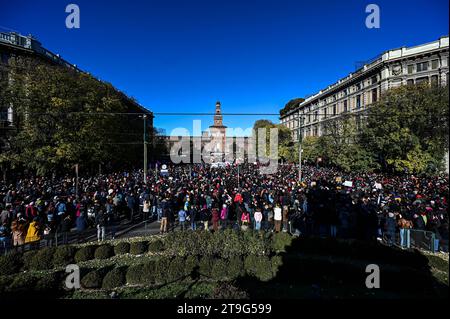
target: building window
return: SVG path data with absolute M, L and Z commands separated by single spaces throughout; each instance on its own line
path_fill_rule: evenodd
M 361 108 L 361 97 L 362 96 L 358 95 L 356 97 L 356 107 L 357 109 Z
M 371 79 L 371 83 L 372 85 L 377 83 L 377 76 L 372 76 Z
M 418 84 L 424 82 L 428 82 L 428 77 L 419 77 L 421 78 L 417 78 L 416 83 Z
M 314 114 L 314 121 L 317 121 L 318 119 L 318 111 L 315 111 Z
M 307 122 L 310 123 L 311 121 L 311 114 L 308 114 L 307 118 Z
M 432 75 L 431 78 L 431 83 L 437 84 L 438 82 L 438 75 Z
M 324 113 L 324 119 L 328 118 L 327 117 L 327 108 L 325 108 L 323 109 Z
M 344 99 L 343 104 L 344 113 L 348 111 L 347 100 L 345 100 Z
M 376 88 L 374 89 L 372 89 L 372 103 L 375 103 L 377 101 L 378 95 L 377 95 L 378 93 Z
M 414 79 L 410 79 L 408 80 L 407 81 L 407 85 L 414 85 Z
M 428 69 L 428 62 L 423 62 L 421 63 L 417 63 L 416 66 L 417 72 L 427 71 Z
M 357 92 L 358 91 L 361 89 L 361 85 L 359 82 L 358 85 L 357 83 L 355 87 Z
M 414 71 L 414 65 L 409 65 L 408 64 L 407 69 L 408 74 L 412 74 Z
M 318 128 L 316 125 L 313 130 L 313 136 L 318 136 Z
M 439 60 L 435 59 L 437 60 L 432 60 L 431 64 L 431 68 L 433 69 L 437 69 L 439 66 Z
M 335 116 L 337 112 L 336 113 L 337 109 L 336 111 L 336 105 L 333 105 L 333 116 Z

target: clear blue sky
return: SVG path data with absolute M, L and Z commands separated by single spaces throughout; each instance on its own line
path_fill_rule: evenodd
M 0 26 L 35 35 L 45 47 L 96 76 L 111 83 L 154 112 L 213 112 L 216 100 L 221 100 L 224 113 L 243 112 L 276 113 L 289 99 L 314 93 L 355 70 L 355 62 L 369 59 L 385 50 L 429 42 L 448 34 L 449 18 L 449 4 L 447 0 L 359 0 L 337 1 L 327 0 L 296 1 L 276 0 L 270 1 L 226 0 L 102 1 L 82 0 L 5 0 L 0 4 Z M 192 127 L 193 117 L 160 117 L 156 118 L 155 125 L 170 132 L 173 127 Z M 70 3 L 78 3 L 81 13 L 81 29 L 65 29 L 65 6 Z M 381 29 L 367 29 L 365 25 L 365 6 L 371 3 L 379 4 L 381 11 Z M 258 117 L 233 117 L 224 117 L 224 124 L 233 127 L 249 128 Z M 203 129 L 212 123 L 211 117 L 201 118 Z M 269 119 L 279 121 L 275 115 Z

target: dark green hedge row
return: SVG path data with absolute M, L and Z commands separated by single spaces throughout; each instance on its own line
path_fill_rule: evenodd
M 236 256 L 271 256 L 275 253 L 293 253 L 347 257 L 357 260 L 368 261 L 372 263 L 385 263 L 416 268 L 424 271 L 428 271 L 428 258 L 416 251 L 406 251 L 385 246 L 376 242 L 314 238 L 294 238 L 286 233 L 263 233 L 250 231 L 244 232 L 239 232 L 232 230 L 226 230 L 213 233 L 201 231 L 194 232 L 192 231 L 172 232 L 162 240 L 125 243 L 120 243 L 114 246 L 108 244 L 84 246 L 78 249 L 72 246 L 52 247 L 44 248 L 37 251 L 30 251 L 23 254 L 15 252 L 0 257 L 0 274 L 6 275 L 16 273 L 22 270 L 44 270 L 73 263 L 77 263 L 94 259 L 105 259 L 117 255 L 128 253 L 139 255 L 148 252 L 156 253 L 163 251 L 170 256 L 210 256 L 218 258 L 229 259 Z M 220 264 L 214 267 L 220 268 Z
M 148 251 L 155 252 L 161 252 L 164 248 L 164 244 L 159 240 L 149 242 L 145 241 L 129 243 L 123 242 L 113 246 L 109 244 L 95 245 L 91 245 L 78 248 L 69 245 L 58 247 L 47 247 L 37 250 L 27 251 L 23 253 L 17 252 L 12 252 L 4 256 L 0 256 L 0 275 L 6 275 L 13 274 L 23 270 L 46 270 L 65 265 L 87 261 L 94 259 L 107 259 L 114 256 L 129 253 L 136 255 L 143 254 Z

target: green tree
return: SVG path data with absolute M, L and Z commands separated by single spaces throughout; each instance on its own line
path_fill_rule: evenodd
M 387 91 L 375 105 L 368 112 L 367 122 L 361 133 L 360 141 L 367 151 L 377 156 L 378 161 L 384 169 L 396 172 L 429 173 L 443 168 L 444 153 L 448 152 L 449 116 L 449 106 L 448 87 L 424 83 L 426 84 L 403 86 Z

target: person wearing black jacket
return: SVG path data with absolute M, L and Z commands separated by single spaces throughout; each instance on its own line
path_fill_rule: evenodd
M 103 208 L 99 208 L 96 213 L 95 218 L 95 222 L 97 229 L 97 237 L 98 241 L 103 241 L 105 240 L 105 236 L 107 223 L 107 217 L 105 213 Z

